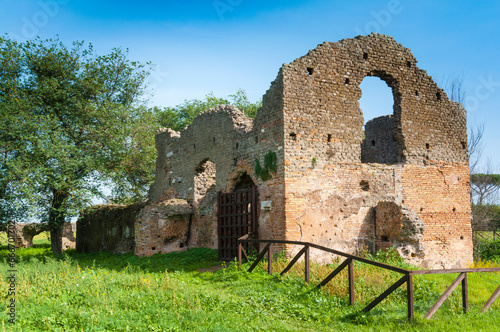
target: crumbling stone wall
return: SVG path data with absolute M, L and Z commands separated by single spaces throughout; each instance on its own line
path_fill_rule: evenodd
M 266 202 L 266 208 L 258 211 L 258 238 L 309 241 L 353 253 L 365 247 L 373 250 L 393 244 L 407 260 L 428 267 L 465 266 L 472 258 L 472 237 L 470 217 L 466 115 L 462 106 L 450 100 L 425 71 L 417 67 L 417 62 L 410 50 L 397 43 L 390 37 L 378 34 L 332 42 L 325 42 L 304 56 L 282 66 L 263 99 L 263 104 L 255 120 L 247 119 L 241 111 L 232 106 L 221 106 L 202 112 L 184 131 L 161 130 L 156 137 L 157 158 L 155 182 L 150 191 L 150 211 L 141 218 L 141 227 L 136 229 L 136 239 L 144 239 L 144 249 L 135 248 L 137 254 L 151 254 L 161 247 L 161 252 L 195 246 L 217 247 L 215 193 L 221 190 L 234 190 L 241 178 L 250 179 L 258 188 L 260 202 Z M 391 114 L 368 121 L 363 132 L 364 117 L 359 105 L 361 81 L 368 76 L 380 77 L 392 89 L 394 104 Z M 168 233 L 158 236 L 160 220 L 173 224 L 174 213 L 167 208 L 171 199 L 183 200 L 182 206 L 192 206 L 191 220 L 184 214 L 175 231 L 175 240 L 165 248 L 154 242 L 168 239 Z M 276 154 L 277 168 L 264 178 L 256 170 L 257 159 L 261 165 L 267 153 Z M 328 262 L 332 258 L 313 251 L 312 259 Z M 285 247 L 288 253 L 295 253 L 297 247 Z
M 367 122 L 365 126 L 365 137 L 363 140 L 361 147 L 361 162 L 366 163 L 379 163 L 392 164 L 396 163 L 401 159 L 398 154 L 398 146 L 393 134 L 394 128 L 394 124 L 392 115 L 388 115 L 373 119 Z
M 285 184 L 286 240 L 308 240 L 328 231 L 334 233 L 328 240 L 332 246 L 345 251 L 356 252 L 367 239 L 376 240 L 375 234 L 370 233 L 368 225 L 375 225 L 374 211 L 379 201 L 392 202 L 415 212 L 424 224 L 423 238 L 420 243 L 426 252 L 418 254 L 422 264 L 431 267 L 465 266 L 472 258 L 472 242 L 468 178 L 466 120 L 465 112 L 461 105 L 449 100 L 446 95 L 423 70 L 419 69 L 411 52 L 386 35 L 373 34 L 331 43 L 323 43 L 303 57 L 283 66 L 284 89 Z M 361 94 L 360 84 L 365 76 L 378 76 L 393 90 L 394 106 L 391 116 L 372 120 L 366 124 L 366 140 L 363 131 L 363 115 L 359 105 Z M 315 209 L 314 219 L 323 221 L 320 227 L 306 227 L 311 206 L 323 205 L 330 200 L 337 203 L 330 209 Z M 377 147 L 377 142 L 383 143 L 382 150 Z M 445 232 L 451 227 L 458 232 Z M 449 174 L 448 178 L 437 174 Z
M 37 235 L 43 232 L 49 232 L 48 224 L 44 223 L 17 223 L 15 228 L 14 239 L 16 248 L 22 248 L 33 247 L 33 238 Z M 76 240 L 74 234 L 76 230 L 76 224 L 67 222 L 63 224 L 62 239 L 62 246 L 63 250 L 70 249 L 74 249 Z
M 149 204 L 141 210 L 138 216 L 135 227 L 135 243 L 136 241 L 135 253 L 140 256 L 148 256 L 157 253 L 165 253 L 173 251 L 179 251 L 187 249 L 187 245 L 190 239 L 190 231 L 192 219 L 192 206 L 185 200 L 172 198 L 155 203 Z
M 123 253 L 135 250 L 135 225 L 138 214 L 146 204 L 141 202 L 126 206 L 118 205 L 99 205 L 93 206 L 81 212 L 77 224 L 76 251 L 84 253 L 102 251 L 112 251 L 116 253 Z
M 390 247 L 395 247 L 399 254 L 408 261 L 416 265 L 420 265 L 425 255 L 425 248 L 423 244 L 423 235 L 425 227 L 423 222 L 414 211 L 404 205 L 398 205 L 393 202 L 379 202 L 375 208 L 375 232 L 376 250 L 384 249 Z

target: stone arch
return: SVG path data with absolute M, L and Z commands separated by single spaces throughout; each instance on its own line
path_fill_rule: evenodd
M 255 182 L 249 174 L 245 171 L 238 173 L 237 177 L 233 180 L 232 189 L 232 190 L 249 189 L 255 186 Z

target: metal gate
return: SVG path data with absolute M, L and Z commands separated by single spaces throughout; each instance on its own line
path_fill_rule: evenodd
M 232 260 L 237 256 L 238 245 L 237 238 L 250 233 L 256 233 L 257 229 L 257 190 L 255 185 L 249 189 L 244 189 L 238 190 L 228 193 L 218 192 L 217 210 L 218 224 L 218 246 L 219 260 L 227 261 Z

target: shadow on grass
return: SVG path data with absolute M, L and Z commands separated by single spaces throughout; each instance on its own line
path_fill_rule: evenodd
M 118 271 L 126 269 L 130 272 L 163 272 L 167 269 L 169 272 L 178 271 L 189 272 L 209 268 L 215 265 L 219 265 L 217 250 L 204 248 L 195 248 L 180 252 L 176 252 L 165 254 L 158 253 L 148 257 L 137 257 L 133 253 L 117 254 L 107 251 L 91 253 L 79 253 L 72 249 L 66 250 L 63 255 L 53 255 L 49 244 L 36 244 L 31 248 L 21 248 L 16 250 L 16 258 L 18 263 L 28 263 L 32 260 L 38 262 L 45 262 L 52 259 L 69 261 L 73 264 L 80 266 L 83 269 L 91 267 L 98 268 L 103 268 Z M 9 260 L 10 255 L 7 247 L 4 246 L 0 248 L 0 262 Z

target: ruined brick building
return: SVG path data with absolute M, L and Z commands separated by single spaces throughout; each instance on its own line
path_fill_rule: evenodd
M 134 250 L 139 256 L 200 246 L 215 248 L 234 247 L 234 238 L 253 231 L 257 238 L 305 241 L 356 254 L 360 249 L 374 250 L 394 246 L 407 261 L 430 268 L 464 266 L 472 260 L 472 241 L 466 120 L 466 113 L 461 105 L 450 100 L 425 71 L 417 67 L 417 61 L 409 50 L 385 35 L 372 34 L 334 42 L 326 42 L 290 63 L 283 65 L 263 98 L 263 104 L 255 119 L 250 119 L 233 106 L 221 106 L 204 111 L 184 131 L 161 130 L 156 137 L 157 158 L 155 183 L 151 187 L 149 203 L 137 213 L 134 226 Z M 392 113 L 365 123 L 359 104 L 361 81 L 368 76 L 380 77 L 392 90 L 394 105 Z M 245 203 L 232 207 L 228 203 L 237 198 L 216 194 L 221 191 L 245 193 L 237 197 Z M 328 262 L 331 258 L 312 252 L 311 258 L 321 262 Z M 297 250 L 292 246 L 285 248 L 290 254 Z M 245 201 L 254 194 L 256 199 Z

